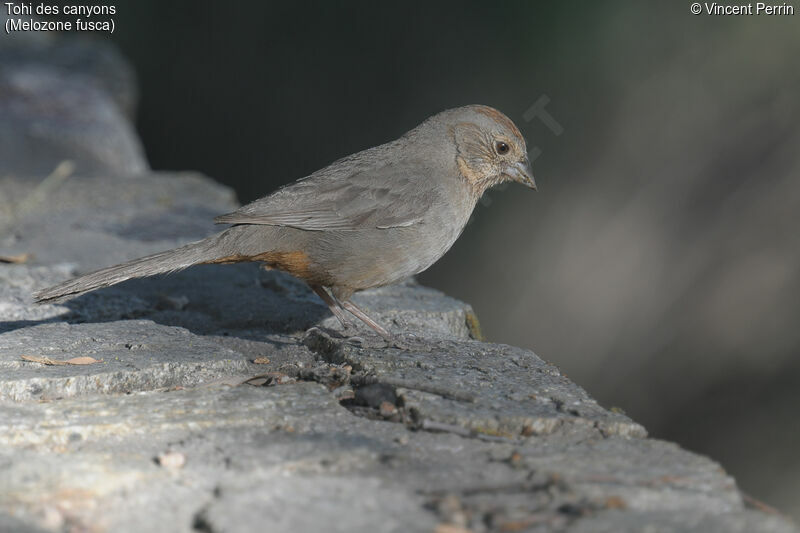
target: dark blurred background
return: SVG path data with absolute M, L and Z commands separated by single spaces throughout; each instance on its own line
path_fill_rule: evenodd
M 527 347 L 556 364 L 606 406 L 619 406 L 657 436 L 718 459 L 748 493 L 800 518 L 800 129 L 800 13 L 793 16 L 693 16 L 688 1 L 546 2 L 238 2 L 134 0 L 117 2 L 115 41 L 137 70 L 142 91 L 137 123 L 150 161 L 155 169 L 197 169 L 235 188 L 244 203 L 348 154 L 393 139 L 437 111 L 469 103 L 494 105 L 515 120 L 534 148 L 538 195 L 520 187 L 490 191 L 452 251 L 420 279 L 475 306 L 489 340 Z M 537 101 L 561 128 L 524 114 Z

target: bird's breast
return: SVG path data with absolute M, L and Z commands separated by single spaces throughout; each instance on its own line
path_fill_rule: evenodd
M 380 229 L 372 228 L 357 231 L 320 234 L 320 240 L 314 254 L 319 263 L 327 265 L 329 274 L 340 284 L 358 290 L 395 283 L 426 270 L 446 253 L 461 234 L 471 214 L 474 203 L 467 198 L 465 202 L 449 203 L 445 206 L 432 206 L 420 222 L 409 226 Z

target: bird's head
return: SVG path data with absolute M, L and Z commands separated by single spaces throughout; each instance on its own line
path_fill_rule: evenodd
M 480 105 L 470 105 L 445 112 L 448 125 L 456 146 L 456 162 L 461 175 L 479 196 L 492 186 L 509 181 L 516 181 L 536 190 L 536 186 L 527 153 L 526 144 L 522 134 L 512 121 L 501 112 L 491 107 Z

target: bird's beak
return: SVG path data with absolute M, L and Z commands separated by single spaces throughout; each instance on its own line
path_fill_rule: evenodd
M 524 159 L 507 167 L 504 173 L 506 175 L 512 180 L 525 185 L 537 191 L 537 187 L 533 175 L 530 163 L 526 156 Z

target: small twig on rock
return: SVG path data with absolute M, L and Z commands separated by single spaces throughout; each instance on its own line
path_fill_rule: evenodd
M 418 426 L 420 429 L 428 431 L 452 433 L 467 438 L 475 438 L 481 440 L 492 442 L 508 442 L 512 440 L 511 438 L 492 435 L 488 435 L 461 426 L 423 419 Z
M 456 493 L 462 496 L 472 496 L 487 493 L 513 493 L 530 492 L 547 491 L 555 487 L 567 491 L 566 484 L 555 476 L 552 475 L 540 481 L 526 481 L 471 486 L 448 489 L 421 490 L 419 493 L 429 496 L 436 497 L 441 497 L 451 494 Z
M 0 256 L 0 263 L 15 264 L 22 264 L 27 262 L 31 258 L 31 254 L 27 253 L 20 254 L 11 256 Z
M 419 428 L 428 431 L 452 433 L 468 438 L 474 436 L 475 432 L 464 427 L 451 424 L 443 423 L 425 419 L 421 423 Z
M 751 508 L 765 513 L 777 515 L 782 516 L 786 516 L 778 510 L 763 502 L 752 497 L 745 493 L 741 493 L 741 494 L 745 508 Z

